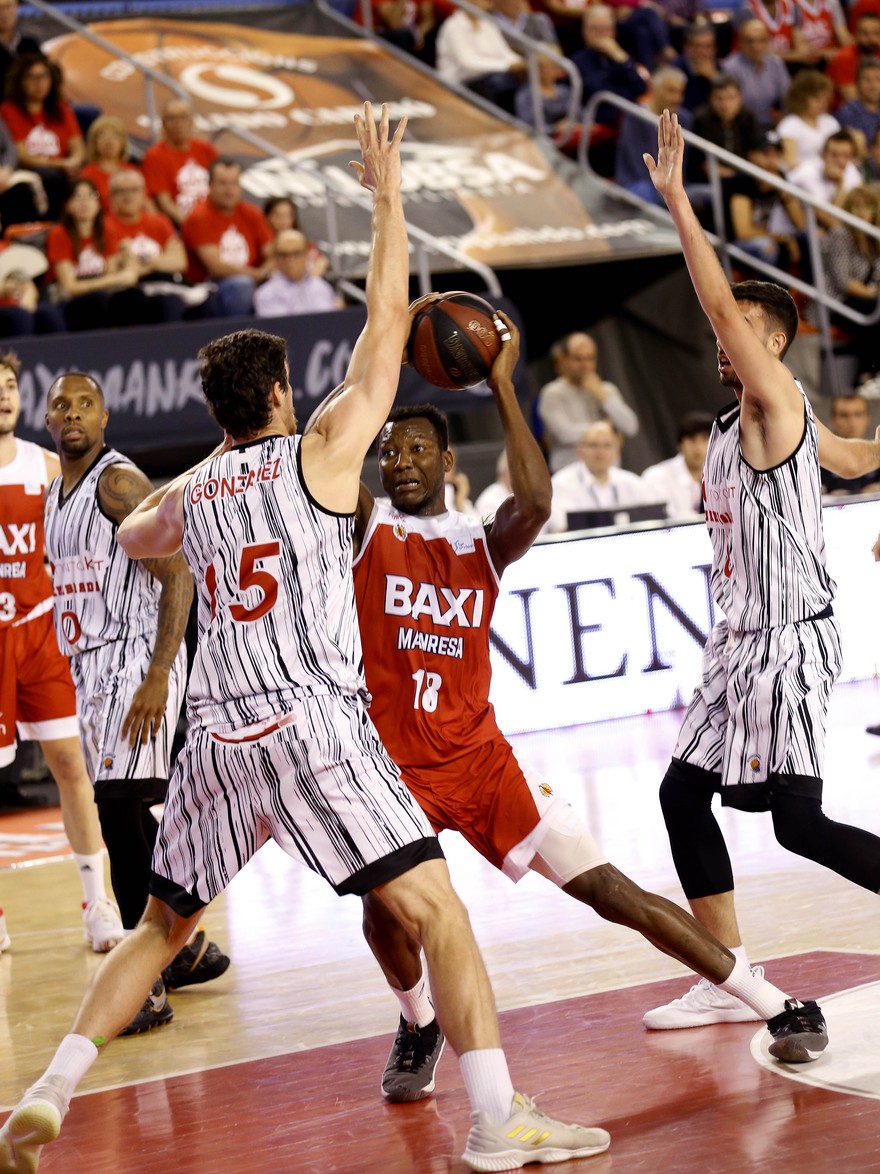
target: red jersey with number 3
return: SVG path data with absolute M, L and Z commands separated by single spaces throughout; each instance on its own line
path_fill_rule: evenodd
M 489 626 L 500 586 L 488 552 L 486 532 L 480 519 L 452 511 L 432 517 L 419 517 L 397 512 L 388 503 L 376 502 L 353 570 L 367 686 L 373 698 L 369 712 L 389 753 L 399 767 L 440 765 L 500 734 L 489 697 L 490 678 Z
M 15 440 L 16 452 L 13 460 L 0 468 L 0 630 L 23 622 L 32 615 L 41 614 L 51 608 L 52 587 L 44 565 L 44 491 L 48 480 L 44 450 L 31 442 Z

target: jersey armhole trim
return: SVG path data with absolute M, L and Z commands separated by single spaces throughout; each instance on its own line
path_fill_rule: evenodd
M 300 437 L 296 449 L 296 472 L 301 487 L 309 503 L 319 512 L 330 517 L 341 518 L 355 518 L 355 511 L 335 511 L 321 504 L 312 494 L 307 484 L 302 466 L 302 446 Z
M 808 409 L 806 399 L 804 405 L 804 420 L 802 436 L 794 449 L 786 458 L 775 465 L 764 469 L 759 469 L 751 465 L 743 455 L 740 445 L 740 458 L 745 466 L 758 476 L 764 476 L 775 472 L 783 468 L 797 457 L 804 445 L 807 436 L 809 421 Z

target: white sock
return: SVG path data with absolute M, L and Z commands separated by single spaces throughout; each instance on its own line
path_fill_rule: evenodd
M 514 1092 L 505 1055 L 501 1048 L 472 1050 L 459 1056 L 460 1069 L 473 1110 L 486 1112 L 492 1124 L 501 1124 L 510 1117 Z
M 763 978 L 756 977 L 747 964 L 741 958 L 736 958 L 734 968 L 726 980 L 718 985 L 723 990 L 733 994 L 741 999 L 766 1020 L 780 1013 L 785 1009 L 784 1004 L 788 996 Z
M 746 965 L 750 965 L 746 950 L 743 944 L 737 947 L 728 947 L 735 958 L 739 959 L 746 963 Z
M 398 999 L 403 1017 L 406 1022 L 421 1027 L 426 1026 L 435 1019 L 435 1012 L 431 999 L 427 982 L 423 973 L 415 985 L 409 991 L 401 991 L 393 987 L 390 988 Z
M 82 854 L 74 852 L 73 854 L 79 874 L 83 890 L 84 899 L 87 905 L 98 899 L 106 897 L 103 866 L 103 852 L 92 854 Z
M 97 1058 L 99 1050 L 92 1041 L 81 1035 L 69 1034 L 64 1037 L 42 1079 L 59 1076 L 69 1081 L 69 1097 Z

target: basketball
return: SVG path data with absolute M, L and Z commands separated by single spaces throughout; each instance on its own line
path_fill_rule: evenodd
M 486 380 L 503 342 L 494 324 L 495 309 L 483 299 L 468 292 L 450 292 L 418 311 L 413 320 L 407 346 L 407 361 L 425 381 L 443 390 L 462 390 Z

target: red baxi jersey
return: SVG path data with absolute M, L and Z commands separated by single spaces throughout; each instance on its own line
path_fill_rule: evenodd
M 44 490 L 47 483 L 47 472 L 43 449 L 32 443 L 16 439 L 16 455 L 12 462 L 0 468 L 0 630 L 22 622 L 31 616 L 51 608 L 52 588 L 44 563 Z
M 354 579 L 367 685 L 373 699 L 369 712 L 391 757 L 402 768 L 435 766 L 480 746 L 499 733 L 489 695 L 490 678 L 489 625 L 498 593 L 498 578 L 488 555 L 485 529 L 478 518 L 451 511 L 434 517 L 417 517 L 395 511 L 389 504 L 377 502 L 370 518 L 359 555 L 354 563 Z

